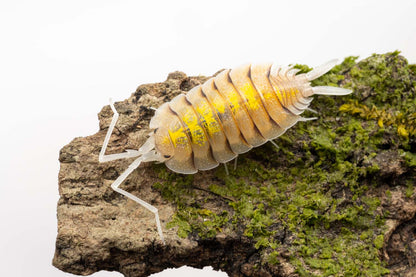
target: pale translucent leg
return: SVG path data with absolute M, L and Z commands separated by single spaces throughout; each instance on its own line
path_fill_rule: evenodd
M 298 121 L 303 122 L 310 121 L 318 119 L 317 117 L 313 117 L 309 118 L 300 117 Z
M 318 114 L 318 112 L 316 110 L 309 108 L 304 109 L 313 113 Z
M 225 170 L 226 172 L 227 177 L 229 174 L 228 168 L 226 163 L 224 163 Z
M 104 143 L 99 155 L 99 162 L 106 162 L 119 159 L 125 159 L 139 156 L 143 154 L 143 155 L 135 160 L 129 166 L 111 185 L 112 189 L 121 194 L 129 198 L 138 203 L 150 211 L 154 213 L 158 232 L 163 244 L 165 243 L 157 208 L 139 198 L 128 192 L 119 188 L 120 184 L 130 175 L 132 171 L 139 167 L 142 161 L 148 161 L 152 160 L 151 156 L 155 154 L 150 151 L 154 146 L 154 138 L 152 137 L 138 150 L 126 150 L 126 152 L 117 154 L 105 155 L 105 152 L 109 142 L 112 133 L 119 116 L 118 112 L 117 112 L 111 99 L 110 100 L 110 106 L 114 114 L 110 125 L 105 138 Z
M 235 171 L 237 167 L 238 157 L 238 156 L 237 156 L 234 161 L 234 169 Z
M 161 240 L 162 240 L 163 244 L 165 244 L 165 242 L 161 226 L 160 219 L 158 213 L 158 209 L 150 204 L 130 193 L 126 191 L 119 188 L 120 184 L 138 167 L 139 167 L 141 163 L 146 158 L 143 156 L 138 158 L 132 163 L 129 166 L 111 185 L 112 189 L 121 194 L 129 198 L 138 203 L 150 211 L 154 213 L 157 226 L 157 229 Z
M 268 141 L 273 144 L 276 148 L 277 149 L 279 149 L 279 146 L 272 140 Z
M 108 155 L 104 155 L 109 142 L 112 133 L 119 116 L 118 112 L 117 112 L 111 99 L 110 97 L 110 106 L 114 114 L 106 135 L 104 141 L 104 143 L 99 154 L 99 162 L 106 162 L 119 159 L 125 159 L 139 156 L 141 154 L 139 151 L 135 150 L 126 150 L 126 152 L 122 153 Z

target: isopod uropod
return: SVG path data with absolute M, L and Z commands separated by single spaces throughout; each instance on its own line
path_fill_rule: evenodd
M 118 187 L 125 180 L 127 176 L 143 162 L 156 161 L 165 163 L 168 168 L 176 172 L 186 174 L 192 174 L 200 170 L 208 170 L 236 158 L 238 154 L 244 153 L 255 147 L 259 146 L 278 137 L 299 121 L 311 120 L 316 118 L 304 118 L 300 116 L 308 107 L 312 100 L 311 95 L 344 95 L 351 94 L 351 90 L 336 87 L 322 86 L 311 87 L 310 81 L 321 76 L 330 70 L 338 61 L 334 60 L 316 68 L 308 73 L 295 75 L 299 70 L 289 67 L 284 67 L 273 64 L 247 64 L 231 70 L 224 70 L 216 76 L 209 79 L 204 83 L 195 87 L 185 94 L 180 94 L 158 108 L 151 120 L 149 126 L 152 130 L 146 142 L 137 150 L 128 150 L 124 153 L 104 155 L 112 132 L 118 118 L 118 114 L 110 100 L 110 105 L 114 115 L 106 135 L 103 146 L 99 155 L 99 161 L 104 162 L 118 159 L 138 157 L 114 182 L 111 186 L 114 190 L 126 196 L 140 204 L 154 213 L 159 235 L 164 244 L 164 239 L 157 208 Z

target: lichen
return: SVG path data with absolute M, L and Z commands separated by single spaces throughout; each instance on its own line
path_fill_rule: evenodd
M 379 162 L 381 155 L 391 151 L 399 154 L 408 167 L 416 168 L 416 100 L 415 93 L 416 67 L 410 64 L 396 52 L 381 55 L 374 55 L 357 63 L 357 57 L 349 57 L 325 75 L 314 81 L 312 85 L 328 85 L 341 86 L 353 89 L 354 93 L 350 96 L 338 97 L 317 96 L 311 107 L 319 112 L 319 119 L 311 122 L 302 122 L 290 129 L 276 141 L 278 150 L 270 143 L 239 156 L 238 167 L 227 175 L 222 167 L 213 170 L 215 176 L 210 183 L 203 187 L 195 183 L 193 176 L 185 176 L 171 172 L 159 165 L 154 166 L 162 181 L 154 185 L 164 198 L 177 206 L 177 211 L 167 227 L 176 227 L 179 237 L 193 236 L 198 239 L 214 239 L 219 234 L 241 234 L 251 240 L 262 256 L 263 265 L 278 266 L 284 258 L 293 265 L 300 276 L 381 276 L 389 272 L 380 258 L 380 250 L 383 246 L 385 216 L 378 196 L 371 194 L 369 188 L 379 185 L 377 181 L 384 172 Z M 408 187 L 407 193 L 409 198 L 413 192 L 413 185 L 404 179 L 399 182 Z M 296 65 L 303 73 L 312 69 L 306 65 Z M 202 191 L 205 197 L 197 196 Z

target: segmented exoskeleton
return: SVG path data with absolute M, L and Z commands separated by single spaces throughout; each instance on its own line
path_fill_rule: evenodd
M 311 120 L 316 118 L 304 118 L 300 116 L 308 107 L 314 94 L 321 95 L 345 95 L 351 93 L 351 90 L 335 87 L 312 87 L 309 82 L 329 71 L 336 63 L 335 59 L 305 74 L 296 74 L 299 70 L 288 67 L 282 67 L 275 64 L 250 64 L 241 66 L 231 70 L 224 70 L 216 76 L 209 79 L 203 84 L 195 87 L 186 94 L 181 94 L 159 107 L 150 122 L 149 127 L 153 129 L 144 145 L 138 150 L 128 150 L 124 153 L 105 155 L 105 150 L 118 116 L 113 104 L 111 104 L 114 115 L 105 139 L 99 158 L 100 162 L 124 158 L 138 157 L 129 167 L 112 185 L 113 189 L 136 201 L 154 213 L 160 237 L 164 241 L 157 209 L 153 206 L 118 187 L 127 176 L 143 162 L 153 161 L 164 162 L 168 168 L 178 173 L 191 174 L 195 173 L 199 170 L 208 170 L 236 158 L 238 154 L 244 153 L 255 147 L 259 146 L 278 137 L 299 121 Z

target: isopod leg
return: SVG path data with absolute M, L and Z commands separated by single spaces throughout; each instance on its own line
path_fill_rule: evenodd
M 159 216 L 158 211 L 158 209 L 150 204 L 130 193 L 126 191 L 119 188 L 120 185 L 131 173 L 133 171 L 138 167 L 139 167 L 141 163 L 144 159 L 144 157 L 143 156 L 138 158 L 132 163 L 129 166 L 111 185 L 112 189 L 121 194 L 131 199 L 144 207 L 150 211 L 154 213 L 157 226 L 157 229 L 161 240 L 162 240 L 163 244 L 165 244 L 165 242 L 162 230 Z
M 225 170 L 227 177 L 229 174 L 229 172 L 228 167 L 226 163 L 224 163 Z
M 309 118 L 300 117 L 298 121 L 303 122 L 315 120 L 319 119 L 317 117 L 313 117 Z
M 269 142 L 273 144 L 276 148 L 278 150 L 279 150 L 279 146 L 272 140 L 269 140 Z
M 316 114 L 317 114 L 319 113 L 315 110 L 308 107 L 309 108 L 304 109 L 306 110 Z
M 136 150 L 126 150 L 127 152 L 115 154 L 108 155 L 104 155 L 109 142 L 112 133 L 119 116 L 118 112 L 117 112 L 111 99 L 110 97 L 110 106 L 114 114 L 106 135 L 104 141 L 103 145 L 99 154 L 99 161 L 100 163 L 120 159 L 124 159 L 129 158 L 136 157 L 140 155 L 140 152 Z
M 236 170 L 238 161 L 238 156 L 237 156 L 234 161 L 234 172 Z

